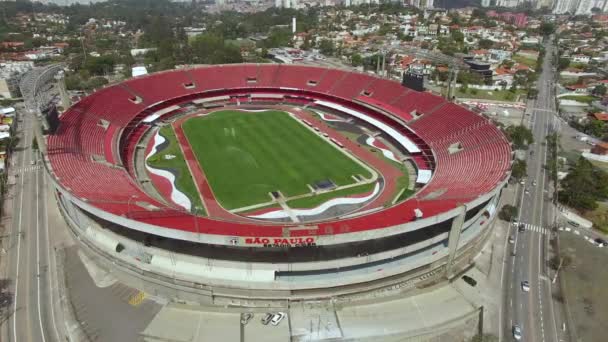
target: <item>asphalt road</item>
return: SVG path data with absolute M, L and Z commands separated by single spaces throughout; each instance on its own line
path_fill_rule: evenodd
M 554 208 L 550 201 L 552 189 L 544 166 L 548 152 L 544 143 L 547 135 L 558 127 L 555 109 L 553 86 L 554 82 L 554 73 L 552 63 L 552 56 L 555 50 L 551 42 L 547 42 L 543 70 L 538 80 L 538 96 L 528 108 L 524 122 L 533 132 L 535 143 L 530 146 L 527 159 L 528 176 L 524 185 L 518 187 L 517 200 L 520 205 L 518 222 L 523 223 L 525 228 L 522 233 L 512 224 L 510 234 L 516 241 L 508 246 L 512 252 L 507 257 L 503 282 L 503 332 L 502 340 L 507 341 L 514 340 L 512 328 L 515 324 L 522 328 L 522 341 L 554 342 L 562 339 L 556 326 L 562 322 L 555 322 L 554 305 L 551 292 L 551 280 L 548 276 L 545 262 Z M 530 285 L 529 293 L 522 290 L 522 281 L 528 281 Z
M 42 342 L 59 341 L 59 334 L 56 328 L 57 324 L 52 308 L 52 289 L 49 270 L 50 251 L 49 246 L 49 229 L 47 220 L 46 193 L 46 176 L 38 161 L 38 153 L 31 148 L 33 132 L 34 118 L 22 110 L 18 114 L 20 119 L 18 132 L 19 142 L 13 156 L 9 175 L 14 175 L 15 182 L 10 188 L 9 196 L 12 200 L 12 210 L 7 213 L 10 217 L 10 241 L 6 246 L 6 272 L 5 277 L 11 280 L 10 290 L 13 294 L 12 303 L 7 313 L 8 317 L 2 327 L 3 340 L 11 341 Z

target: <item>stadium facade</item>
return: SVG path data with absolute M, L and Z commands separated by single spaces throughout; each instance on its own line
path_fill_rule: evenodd
M 47 137 L 46 167 L 53 180 L 62 213 L 87 254 L 129 282 L 152 293 L 184 300 L 226 305 L 266 305 L 269 301 L 338 299 L 353 300 L 363 293 L 385 289 L 403 289 L 452 277 L 471 263 L 490 234 L 500 194 L 509 177 L 512 155 L 510 145 L 503 134 L 487 118 L 429 93 L 413 91 L 395 82 L 360 73 L 315 67 L 268 64 L 238 64 L 181 69 L 139 77 L 103 89 L 79 101 L 61 116 L 59 130 Z M 370 208 L 342 216 L 307 223 L 271 222 L 207 217 L 175 206 L 150 189 L 150 179 L 142 165 L 147 141 L 160 125 L 203 109 L 250 106 L 269 106 L 275 104 L 312 108 L 356 121 L 378 131 L 393 148 L 400 150 L 416 171 L 416 194 L 396 204 Z

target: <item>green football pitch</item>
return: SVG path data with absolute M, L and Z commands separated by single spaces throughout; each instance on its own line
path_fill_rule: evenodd
M 339 151 L 329 142 L 298 122 L 287 113 L 281 111 L 247 112 L 231 110 L 221 110 L 204 116 L 191 118 L 182 123 L 183 130 L 207 178 L 217 200 L 225 209 L 233 209 L 270 201 L 269 192 L 278 191 L 288 197 L 310 193 L 309 184 L 328 179 L 340 186 L 354 183 L 353 175 L 360 175 L 366 178 L 371 178 L 370 171 Z

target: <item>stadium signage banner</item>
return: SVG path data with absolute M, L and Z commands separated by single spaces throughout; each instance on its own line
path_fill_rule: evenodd
M 244 241 L 246 245 L 250 245 L 268 247 L 303 247 L 316 246 L 316 237 L 307 237 L 277 238 L 255 237 L 251 238 L 245 238 Z

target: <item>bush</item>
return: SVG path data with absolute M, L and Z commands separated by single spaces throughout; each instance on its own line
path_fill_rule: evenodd
M 518 213 L 518 208 L 512 205 L 508 205 L 508 204 L 503 206 L 498 215 L 501 220 L 507 221 L 511 221 L 517 217 Z

